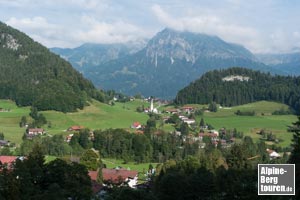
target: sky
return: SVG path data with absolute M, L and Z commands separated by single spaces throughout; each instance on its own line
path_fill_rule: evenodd
M 5 23 L 24 32 L 37 41 L 50 48 L 55 47 L 73 48 L 85 43 L 119 43 L 144 39 L 153 37 L 158 32 L 167 27 L 181 31 L 189 31 L 197 33 L 203 33 L 217 36 L 226 41 L 243 45 L 254 53 L 282 53 L 300 50 L 300 0 L 294 0 L 41 0 L 0 0 L 0 21 Z

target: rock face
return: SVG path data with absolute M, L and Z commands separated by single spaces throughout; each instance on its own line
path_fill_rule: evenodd
M 114 59 L 110 59 L 98 65 L 86 65 L 79 70 L 97 86 L 101 86 L 105 89 L 113 89 L 117 91 L 132 95 L 140 93 L 146 96 L 152 95 L 157 97 L 166 98 L 174 98 L 178 90 L 198 78 L 204 73 L 213 69 L 228 68 L 233 66 L 237 66 L 266 71 L 271 70 L 265 65 L 258 62 L 251 52 L 239 45 L 228 43 L 215 36 L 211 36 L 203 34 L 199 34 L 188 32 L 181 32 L 166 28 L 155 35 L 143 48 L 138 51 L 133 51 L 122 54 L 118 52 Z M 79 65 L 70 60 L 73 65 Z M 109 50 L 102 54 L 107 55 Z M 107 59 L 113 56 L 106 56 Z

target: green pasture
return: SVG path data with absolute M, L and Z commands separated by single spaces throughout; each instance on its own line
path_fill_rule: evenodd
M 80 125 L 92 129 L 124 128 L 129 128 L 134 121 L 138 121 L 143 124 L 145 124 L 148 118 L 148 114 L 135 112 L 137 107 L 143 105 L 146 107 L 149 106 L 149 102 L 145 102 L 138 100 L 129 102 L 123 103 L 116 103 L 112 106 L 95 101 L 90 102 L 90 105 L 85 107 L 84 109 L 77 112 L 65 113 L 54 111 L 46 111 L 40 112 L 45 115 L 46 119 L 51 122 L 51 126 L 49 129 L 47 125 L 43 126 L 48 134 L 52 135 L 60 133 L 67 134 L 66 130 L 71 126 L 76 125 Z M 0 112 L 0 132 L 4 133 L 6 139 L 19 144 L 22 142 L 22 138 L 25 128 L 20 128 L 19 123 L 22 116 L 26 115 L 28 120 L 32 119 L 29 117 L 30 107 L 18 107 L 13 101 L 5 100 L 0 100 L 0 108 L 9 109 L 9 112 Z
M 219 108 L 216 113 L 210 112 L 204 112 L 203 116 L 196 118 L 197 124 L 200 122 L 200 118 L 203 117 L 206 123 L 211 124 L 217 130 L 223 127 L 230 129 L 236 128 L 239 131 L 243 131 L 244 135 L 248 135 L 257 140 L 261 137 L 256 133 L 260 130 L 265 129 L 271 131 L 279 138 L 283 140 L 279 145 L 288 147 L 292 138 L 292 134 L 287 132 L 287 127 L 297 120 L 296 115 L 271 115 L 272 111 L 283 109 L 289 109 L 288 105 L 272 102 L 262 101 L 257 102 L 229 108 L 227 107 Z M 45 115 L 46 119 L 51 122 L 51 127 L 44 126 L 48 134 L 52 135 L 57 134 L 67 134 L 66 129 L 71 126 L 76 125 L 80 125 L 92 129 L 124 128 L 128 129 L 135 120 L 145 124 L 148 118 L 148 114 L 136 112 L 136 107 L 144 105 L 145 109 L 150 104 L 141 100 L 136 100 L 131 102 L 121 103 L 116 102 L 113 106 L 94 101 L 90 102 L 90 105 L 77 112 L 69 113 L 65 113 L 53 111 L 46 111 L 40 112 Z M 19 144 L 22 142 L 22 138 L 25 128 L 20 128 L 19 123 L 22 116 L 26 115 L 28 120 L 31 120 L 29 116 L 30 107 L 19 107 L 13 102 L 9 100 L 0 100 L 0 107 L 9 112 L 0 112 L 0 132 L 4 133 L 6 139 Z M 244 111 L 255 111 L 256 116 L 238 116 L 234 114 L 237 110 Z M 163 129 L 169 132 L 174 130 L 173 126 L 169 124 L 165 124 Z M 206 105 L 192 105 L 196 107 L 201 108 Z M 165 106 L 161 106 L 160 109 L 165 109 Z M 172 108 L 171 105 L 166 108 Z
M 257 133 L 260 129 L 265 129 L 275 134 L 278 139 L 282 139 L 284 141 L 279 143 L 279 145 L 284 146 L 289 146 L 292 138 L 292 133 L 287 132 L 287 127 L 297 120 L 297 117 L 294 115 L 271 115 L 273 111 L 282 109 L 286 110 L 289 109 L 287 105 L 282 104 L 273 102 L 262 101 L 229 108 L 219 108 L 216 113 L 210 112 L 205 112 L 203 117 L 206 123 L 211 124 L 217 130 L 223 127 L 230 129 L 236 128 L 239 131 L 243 131 L 245 135 L 250 135 L 253 139 L 257 140 L 261 137 Z M 234 114 L 237 110 L 244 111 L 255 111 L 256 115 L 254 116 L 238 116 Z M 197 120 L 200 121 L 200 116 Z
M 19 125 L 20 120 L 22 116 L 28 116 L 30 109 L 29 107 L 18 107 L 13 101 L 7 100 L 0 100 L 0 107 L 3 109 L 8 110 L 8 112 L 0 112 L 0 132 L 3 132 L 5 136 L 5 139 L 15 143 L 20 144 L 22 140 L 23 133 L 25 132 L 25 128 L 20 128 Z

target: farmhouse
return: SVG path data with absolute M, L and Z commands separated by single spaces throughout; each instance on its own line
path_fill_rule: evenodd
M 74 134 L 70 134 L 66 136 L 66 142 L 68 142 L 68 144 L 71 140 Z
M 267 153 L 269 154 L 270 160 L 276 159 L 281 157 L 280 154 L 279 154 L 275 151 L 270 149 L 266 149 Z
M 45 133 L 44 129 L 40 128 L 32 128 L 28 129 L 28 135 L 33 136 L 41 135 Z
M 195 109 L 193 107 L 189 106 L 183 106 L 181 109 L 182 112 L 186 112 L 189 113 L 193 111 Z
M 141 122 L 134 122 L 131 126 L 131 128 L 136 129 L 138 129 L 142 127 L 140 123 Z
M 218 135 L 213 133 L 199 133 L 198 136 L 199 139 L 198 140 L 202 142 L 203 140 L 203 138 L 204 136 L 209 137 L 212 142 L 214 142 L 218 141 Z
M 13 165 L 17 159 L 23 160 L 24 158 L 25 157 L 10 156 L 0 156 L 0 163 L 7 166 L 8 169 L 10 169 L 14 166 Z
M 136 187 L 138 178 L 138 172 L 133 170 L 122 169 L 116 168 L 118 169 L 110 169 L 104 168 L 102 169 L 103 183 L 104 181 L 103 186 L 108 186 L 112 184 L 120 185 L 120 186 L 125 184 L 126 183 L 127 183 L 129 187 L 134 188 Z M 89 176 L 90 176 L 92 181 L 96 182 L 97 181 L 98 171 L 89 171 Z
M 179 113 L 178 109 L 166 109 L 165 112 L 171 114 L 175 114 Z
M 82 126 L 74 125 L 76 126 L 72 126 L 68 128 L 68 131 L 79 131 L 85 128 Z
M 188 124 L 189 125 L 195 123 L 195 120 L 193 119 L 183 119 L 183 122 Z
M 0 140 L 0 147 L 10 146 L 8 145 L 10 145 L 9 141 L 4 140 Z

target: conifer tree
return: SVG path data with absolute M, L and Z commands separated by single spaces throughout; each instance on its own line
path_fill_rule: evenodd
M 289 127 L 289 131 L 294 133 L 292 142 L 293 141 L 292 145 L 293 149 L 291 153 L 291 155 L 289 159 L 289 163 L 294 164 L 295 164 L 295 179 L 296 177 L 295 187 L 296 191 L 294 199 L 299 199 L 300 195 L 300 115 L 297 122 L 293 123 L 293 125 Z

